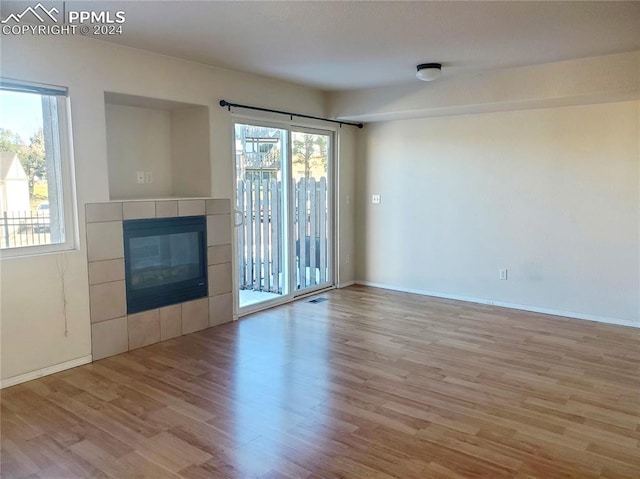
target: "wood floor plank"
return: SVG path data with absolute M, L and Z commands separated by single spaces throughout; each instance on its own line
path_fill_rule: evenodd
M 313 304 L 303 300 L 252 315 L 242 320 L 142 348 L 0 391 L 1 431 L 0 474 L 3 478 L 214 479 L 478 478 L 504 479 L 640 479 L 640 329 L 590 322 L 357 286 L 324 293 L 329 301 Z

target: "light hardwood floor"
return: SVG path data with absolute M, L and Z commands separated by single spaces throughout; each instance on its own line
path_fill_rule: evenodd
M 605 479 L 640 478 L 640 330 L 356 286 L 327 293 L 328 301 L 316 304 L 301 301 L 247 317 L 240 321 L 139 349 L 1 391 L 2 477 L 57 478 L 360 478 L 600 478 Z

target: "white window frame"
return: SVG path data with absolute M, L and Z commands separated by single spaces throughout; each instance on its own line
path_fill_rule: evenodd
M 67 88 L 58 86 L 13 79 L 2 77 L 0 82 L 3 86 L 10 85 L 12 90 L 46 95 L 47 91 L 56 92 L 57 114 L 59 148 L 60 176 L 58 183 L 58 189 L 62 196 L 60 207 L 63 216 L 64 242 L 38 245 L 12 247 L 8 248 L 0 248 L 0 259 L 16 258 L 56 253 L 79 249 L 79 237 L 76 205 L 75 170 L 74 166 L 70 102 Z

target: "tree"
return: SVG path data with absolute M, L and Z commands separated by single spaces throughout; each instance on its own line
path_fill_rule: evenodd
M 320 156 L 320 157 L 325 158 L 327 157 L 327 141 L 328 137 L 323 135 L 318 135 L 316 141 L 317 144 L 319 148 Z
M 323 166 L 327 160 L 327 136 L 323 135 L 306 134 L 300 133 L 295 133 L 292 147 L 293 159 L 293 163 L 304 165 L 305 179 L 308 183 L 312 167 Z
M 27 152 L 24 158 L 20 158 L 24 169 L 28 177 L 29 183 L 29 194 L 32 199 L 33 193 L 36 177 L 44 177 L 46 173 L 46 167 L 45 144 L 43 131 L 42 127 L 31 137 Z
M 36 177 L 43 178 L 46 174 L 46 167 L 45 146 L 43 130 L 41 127 L 30 139 L 29 145 L 24 145 L 20 136 L 7 129 L 0 129 L 0 151 L 15 152 L 23 167 L 28 178 L 29 194 L 30 198 L 33 198 L 33 193 Z
M 293 162 L 298 164 L 302 163 L 304 165 L 305 179 L 307 183 L 310 176 L 310 164 L 316 142 L 314 136 L 316 135 L 306 134 L 297 134 L 294 136 L 293 147 L 293 155 L 294 157 Z
M 0 151 L 13 152 L 17 153 L 19 158 L 22 153 L 25 146 L 23 145 L 21 137 L 17 134 L 14 134 L 11 130 L 0 128 Z
M 324 135 L 317 135 L 316 138 L 316 144 L 319 150 L 319 154 L 316 160 L 315 165 L 326 166 L 328 158 L 327 155 L 327 149 L 328 137 Z

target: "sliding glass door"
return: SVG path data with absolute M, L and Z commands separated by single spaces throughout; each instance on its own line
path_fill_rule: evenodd
M 330 170 L 331 134 L 326 132 L 318 132 L 310 130 L 292 131 L 292 163 L 293 189 L 291 197 L 293 208 L 292 226 L 295 245 L 293 268 L 294 268 L 294 289 L 296 294 L 301 294 L 332 285 L 332 236 L 331 191 Z
M 236 253 L 239 309 L 246 312 L 333 285 L 332 244 L 333 231 L 331 165 L 332 133 L 323 131 L 279 128 L 263 125 L 235 123 L 236 235 Z
M 288 239 L 288 210 L 287 206 L 288 188 L 288 131 L 283 129 L 245 124 L 235 124 L 236 197 L 236 240 L 237 274 L 239 293 L 239 307 L 243 308 L 261 303 L 273 301 L 289 294 Z

